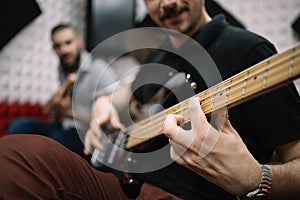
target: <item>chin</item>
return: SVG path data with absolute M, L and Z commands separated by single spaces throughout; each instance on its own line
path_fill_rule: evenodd
M 179 32 L 184 33 L 188 30 L 188 25 L 186 23 L 182 22 L 177 22 L 179 23 L 166 24 L 165 28 L 166 26 L 166 28 L 174 30 Z
M 187 29 L 186 28 L 178 27 L 170 27 L 169 29 L 179 32 L 185 34 L 187 33 Z

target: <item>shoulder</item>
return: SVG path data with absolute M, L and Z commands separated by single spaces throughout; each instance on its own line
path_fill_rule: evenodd
M 234 60 L 233 67 L 235 66 L 237 68 L 233 71 L 239 71 L 251 66 L 277 53 L 277 51 L 275 47 L 270 41 L 263 37 L 257 34 L 247 30 L 232 26 L 227 26 L 223 31 L 219 39 L 222 44 L 223 49 L 223 53 L 228 54 L 228 57 Z
M 105 68 L 109 66 L 109 64 L 105 59 L 99 58 L 95 58 L 92 60 L 92 64 L 93 66 Z
M 108 68 L 109 66 L 109 62 L 103 58 L 97 57 L 91 56 L 93 55 L 88 55 L 83 63 L 83 65 L 85 65 L 86 70 L 93 73 L 94 72 L 97 70 L 100 71 L 98 70 L 102 71 Z
M 226 25 L 211 45 L 206 49 L 218 67 L 222 74 L 223 78 L 227 78 L 247 68 L 252 66 L 265 59 L 277 53 L 277 52 L 274 46 L 270 41 L 263 37 L 247 30 L 229 25 Z
M 249 52 L 254 49 L 261 46 L 264 46 L 269 49 L 276 53 L 276 50 L 274 46 L 270 41 L 263 37 L 257 34 L 252 32 L 245 29 L 240 28 L 232 26 L 227 26 L 223 31 L 221 38 L 227 41 L 228 45 L 232 46 L 232 47 L 242 51 L 243 52 Z M 224 39 L 226 38 L 227 40 Z

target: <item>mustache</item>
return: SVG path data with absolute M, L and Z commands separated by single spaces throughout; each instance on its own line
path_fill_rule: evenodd
M 62 55 L 61 54 L 60 58 L 63 59 L 71 55 L 69 54 L 71 53 L 66 53 Z
M 181 4 L 179 5 L 177 4 L 173 6 L 173 7 L 165 9 L 162 10 L 159 17 L 160 17 L 161 20 L 163 20 L 167 18 L 169 18 L 173 16 L 175 16 L 185 11 L 188 11 L 189 9 L 187 5 L 185 4 Z

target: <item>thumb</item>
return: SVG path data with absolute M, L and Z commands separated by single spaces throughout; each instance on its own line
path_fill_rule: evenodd
M 183 123 L 184 122 L 184 118 L 182 116 L 178 115 L 168 115 L 168 116 L 165 121 L 163 131 L 163 133 L 171 140 L 169 141 L 174 143 L 172 144 L 178 144 L 178 146 L 182 146 L 185 149 L 191 144 L 194 138 L 193 136 L 194 136 L 191 131 L 187 131 L 183 129 L 180 127 Z
M 124 127 L 122 123 L 120 121 L 119 116 L 116 110 L 113 109 L 110 117 L 110 123 L 112 127 L 112 128 L 117 129 L 123 129 Z
M 169 139 L 173 140 L 180 131 L 182 130 L 180 126 L 181 126 L 184 121 L 183 117 L 179 115 L 171 114 L 166 117 L 163 128 L 163 132 Z
M 222 131 L 225 127 L 225 122 L 227 126 L 229 124 L 227 124 L 229 120 L 228 110 L 224 108 L 224 109 L 219 110 L 214 113 L 213 114 L 212 121 L 213 119 L 214 126 L 217 130 Z
M 220 131 L 227 134 L 234 134 L 239 136 L 237 132 L 232 125 L 229 119 L 228 109 L 223 109 L 217 113 L 214 118 L 215 122 L 216 128 Z

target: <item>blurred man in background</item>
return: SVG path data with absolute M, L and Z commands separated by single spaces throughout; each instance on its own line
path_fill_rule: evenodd
M 6 134 L 18 134 L 22 133 L 43 135 L 52 138 L 80 155 L 84 156 L 82 152 L 83 146 L 81 139 L 82 134 L 86 132 L 89 125 L 92 104 L 97 95 L 107 94 L 116 80 L 116 76 L 113 70 L 107 67 L 107 63 L 103 60 L 93 58 L 84 48 L 84 44 L 82 36 L 78 35 L 73 26 L 69 24 L 59 24 L 51 29 L 51 39 L 53 48 L 59 60 L 58 72 L 61 85 L 44 107 L 44 111 L 49 117 L 49 123 L 35 119 L 23 118 L 16 119 L 11 122 Z

